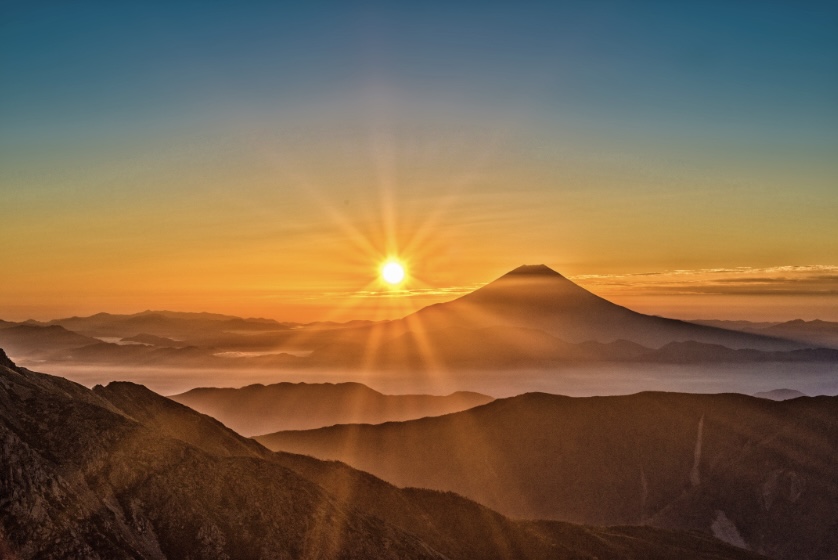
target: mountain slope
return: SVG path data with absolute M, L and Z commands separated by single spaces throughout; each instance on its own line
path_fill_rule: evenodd
M 760 558 L 710 538 L 679 532 L 629 528 L 595 529 L 548 522 L 518 523 L 453 494 L 401 489 L 345 466 L 286 454 L 274 454 L 210 418 L 131 383 L 114 383 L 91 391 L 66 380 L 17 368 L 0 350 L 0 446 L 4 468 L 0 472 L 0 553 L 5 558 L 175 559 L 382 558 L 518 559 L 643 558 L 666 560 L 687 557 L 710 560 Z
M 822 397 L 776 402 L 739 395 L 699 395 L 648 393 L 619 397 L 574 398 L 534 393 L 501 400 L 460 413 L 399 423 L 339 426 L 303 432 L 286 432 L 255 438 L 269 448 L 340 460 L 396 484 L 454 491 L 512 516 L 554 519 L 590 524 L 643 524 L 701 530 L 782 559 L 825 559 L 838 552 L 838 477 L 834 459 L 838 454 L 838 398 Z
M 168 398 L 215 418 L 242 435 L 250 436 L 291 429 L 308 429 L 345 423 L 376 423 L 441 415 L 459 411 L 490 402 L 493 397 L 469 392 L 458 392 L 445 396 L 421 395 L 385 395 L 359 383 L 318 384 L 296 383 L 279 383 L 266 386 L 259 384 L 236 389 L 228 388 L 198 388 Z
M 690 322 L 745 332 L 780 337 L 817 347 L 838 349 L 838 322 L 825 321 L 816 319 L 810 321 L 797 319 L 779 323 L 769 323 L 741 321 L 697 320 Z
M 831 348 L 838 348 L 838 322 L 833 322 L 818 320 L 806 321 L 798 319 L 767 327 L 758 331 L 761 334 L 767 334 L 773 336 L 778 336 L 792 340 L 800 341 L 808 344 Z
M 48 325 L 59 325 L 69 330 L 90 336 L 121 337 L 129 337 L 144 333 L 179 339 L 202 335 L 207 332 L 252 331 L 277 331 L 286 330 L 293 325 L 266 319 L 250 318 L 246 319 L 233 316 L 205 313 L 188 313 L 165 311 L 146 311 L 140 313 L 125 315 L 101 313 L 87 317 L 71 317 L 50 321 Z
M 99 343 L 99 340 L 70 331 L 58 325 L 46 326 L 38 326 L 22 324 L 0 329 L 0 347 L 5 348 L 13 357 L 21 358 L 44 357 L 54 352 Z
M 761 398 L 779 401 L 788 400 L 803 397 L 809 396 L 797 390 L 782 388 L 769 391 L 755 393 L 753 396 Z
M 418 537 L 434 549 L 452 558 L 590 558 L 590 557 L 663 559 L 689 557 L 726 557 L 732 553 L 717 540 L 656 529 L 608 528 L 609 529 L 583 528 L 574 525 L 544 521 L 535 523 L 513 522 L 489 509 L 451 493 L 428 491 L 423 489 L 400 489 L 350 466 L 287 453 L 272 453 L 251 440 L 239 436 L 214 420 L 161 397 L 138 384 L 114 383 L 93 390 L 165 434 L 176 437 L 207 451 L 209 433 L 228 443 L 239 452 L 283 465 L 328 490 L 340 504 L 386 522 Z
M 733 348 L 750 348 L 766 350 L 784 350 L 801 347 L 799 344 L 776 338 L 715 328 L 676 320 L 644 315 L 612 303 L 587 291 L 544 265 L 524 265 L 477 290 L 450 302 L 429 306 L 403 319 L 408 330 L 430 332 L 456 326 L 473 328 L 503 325 L 538 329 L 569 342 L 629 340 L 645 346 L 658 347 L 670 342 L 690 340 L 724 345 Z
M 120 412 L 107 400 L 75 384 L 18 369 L 3 368 L 0 415 L 0 430 L 5 468 L 0 481 L 4 501 L 0 512 L 3 546 L 21 558 L 320 558 L 359 557 L 382 558 L 444 558 L 441 554 L 384 522 L 340 507 L 322 488 L 278 464 L 245 456 L 212 454 L 144 426 Z

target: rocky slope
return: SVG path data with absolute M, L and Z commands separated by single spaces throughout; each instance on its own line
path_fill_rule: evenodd
M 61 378 L 36 373 L 17 367 L 0 351 L 0 556 L 13 559 L 175 559 L 390 558 L 511 559 L 652 558 L 746 559 L 759 557 L 702 535 L 640 528 L 593 529 L 549 522 L 519 523 L 453 494 L 419 490 L 402 490 L 344 465 L 285 454 L 276 454 L 238 435 L 212 419 L 131 383 L 115 383 L 92 391 Z
M 641 524 L 701 531 L 774 557 L 792 560 L 833 558 L 838 552 L 838 397 L 820 397 L 778 402 L 735 394 L 703 395 L 648 393 L 617 397 L 574 398 L 536 393 L 505 399 L 449 416 L 377 425 L 348 425 L 301 432 L 286 432 L 255 438 L 268 447 L 342 461 L 399 485 L 424 487 L 457 492 L 508 515 L 592 524 Z

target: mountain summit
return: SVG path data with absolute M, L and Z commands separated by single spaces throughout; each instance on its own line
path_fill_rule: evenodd
M 586 290 L 545 265 L 520 266 L 477 290 L 450 302 L 428 306 L 406 318 L 408 324 L 430 331 L 458 328 L 480 328 L 506 326 L 537 329 L 571 343 L 591 341 L 608 342 L 627 340 L 655 348 L 677 341 L 693 341 L 723 345 L 732 348 L 750 348 L 764 350 L 787 350 L 801 346 L 783 339 L 744 333 L 642 314 L 613 303 Z
M 536 276 L 534 275 L 548 276 L 564 278 L 561 274 L 543 264 L 538 264 L 536 265 L 522 265 L 505 274 L 502 278 L 521 276 Z

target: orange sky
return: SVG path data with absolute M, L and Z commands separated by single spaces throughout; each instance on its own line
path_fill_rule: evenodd
M 769 169 L 750 171 L 762 187 L 732 180 L 721 171 L 701 169 L 679 176 L 662 160 L 653 170 L 641 162 L 538 160 L 528 153 L 508 161 L 494 139 L 399 137 L 383 126 L 362 137 L 365 143 L 342 155 L 339 143 L 323 143 L 317 156 L 239 132 L 243 147 L 217 162 L 213 141 L 184 158 L 172 157 L 166 149 L 123 162 L 101 145 L 80 146 L 79 157 L 101 161 L 78 169 L 66 163 L 16 178 L 20 185 L 5 197 L 17 211 L 3 217 L 0 256 L 7 272 L 0 279 L 0 319 L 20 319 L 151 309 L 207 311 L 299 321 L 393 317 L 472 289 L 522 264 L 545 263 L 600 295 L 639 310 L 678 317 L 779 319 L 806 318 L 838 319 L 838 233 L 832 205 L 781 188 L 790 179 Z M 408 293 L 379 298 L 378 266 L 389 254 L 401 257 L 409 267 Z M 169 138 L 168 147 L 191 146 L 187 138 Z M 37 181 L 39 188 L 27 188 L 27 181 Z M 826 183 L 829 174 L 811 180 Z
M 503 7 L 504 17 L 453 6 L 418 10 L 405 6 L 375 15 L 338 5 L 333 19 L 301 4 L 292 15 L 268 4 L 244 12 L 228 6 L 198 18 L 187 8 L 119 7 L 87 14 L 84 7 L 55 7 L 64 17 L 45 18 L 23 5 L 4 33 L 0 70 L 0 150 L 0 319 L 19 319 L 152 309 L 208 311 L 300 321 L 392 317 L 479 286 L 522 264 L 544 263 L 600 294 L 639 310 L 682 317 L 838 319 L 838 172 L 835 127 L 834 30 L 820 18 L 789 8 L 781 20 L 724 6 L 725 19 L 703 4 L 658 6 L 651 20 L 633 8 L 605 17 L 585 3 L 539 7 L 543 15 Z M 408 261 L 411 276 L 405 294 L 380 297 L 376 274 L 381 261 L 392 254 Z M 794 33 L 776 35 L 775 21 L 794 23 Z

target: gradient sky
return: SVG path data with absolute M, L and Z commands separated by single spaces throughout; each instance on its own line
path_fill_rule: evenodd
M 838 3 L 727 1 L 717 2 L 221 2 L 0 2 L 0 318 L 16 319 L 167 308 L 302 320 L 389 317 L 465 292 L 523 263 L 545 263 L 603 296 L 642 311 L 688 318 L 838 319 Z M 389 255 L 400 255 L 410 266 L 407 291 L 389 292 L 375 279 L 379 263 Z

